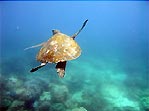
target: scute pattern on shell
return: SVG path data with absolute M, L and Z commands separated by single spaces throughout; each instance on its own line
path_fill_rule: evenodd
M 46 45 L 45 43 L 43 47 L 42 47 L 37 55 L 37 60 L 41 62 L 50 62 L 54 63 L 66 61 L 70 60 L 75 59 L 80 56 L 81 52 L 81 48 L 79 46 L 75 41 L 76 40 L 72 40 L 74 39 L 66 35 L 61 33 L 58 33 L 54 35 L 47 41 Z

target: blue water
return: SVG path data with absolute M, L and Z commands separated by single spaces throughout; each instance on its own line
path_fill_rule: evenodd
M 0 80 L 1 88 L 1 97 L 0 108 L 4 111 L 74 111 L 149 111 L 149 69 L 149 12 L 148 14 L 149 6 L 149 2 L 145 1 L 101 1 L 103 2 L 95 1 L 56 1 L 38 2 L 34 1 L 30 2 L 23 1 L 17 2 L 0 2 L 0 44 L 1 56 L 0 67 L 1 75 Z M 26 48 L 48 40 L 52 35 L 52 29 L 58 29 L 62 32 L 70 36 L 74 34 L 82 25 L 87 18 L 88 22 L 83 30 L 75 39 L 80 46 L 82 50 L 81 56 L 74 60 L 67 62 L 65 78 L 59 78 L 55 69 L 55 64 L 49 64 L 33 73 L 30 73 L 30 69 L 40 64 L 40 62 L 36 61 L 36 55 L 39 51 L 40 47 L 23 51 Z

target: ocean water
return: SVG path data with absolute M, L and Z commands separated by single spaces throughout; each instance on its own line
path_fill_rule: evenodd
M 0 60 L 0 90 L 1 94 L 0 105 L 1 111 L 149 111 L 149 34 L 149 12 L 148 14 L 149 6 L 149 2 L 145 1 L 64 1 L 33 1 L 29 2 L 25 1 L 15 1 L 0 2 L 0 53 L 1 51 Z M 52 29 L 57 29 L 70 36 L 77 32 L 87 18 L 88 20 L 87 24 L 75 40 L 80 46 L 82 50 L 81 56 L 79 58 L 67 62 L 66 71 L 64 78 L 60 78 L 57 73 L 55 68 L 55 64 L 48 64 L 44 67 L 33 73 L 29 72 L 32 68 L 37 66 L 41 63 L 36 60 L 36 56 L 41 47 L 39 47 L 27 50 L 23 50 L 26 48 L 48 40 L 52 35 Z

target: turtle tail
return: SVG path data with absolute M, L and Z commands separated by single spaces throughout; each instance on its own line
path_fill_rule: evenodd
M 88 20 L 89 19 L 85 20 L 85 21 L 82 26 L 79 30 L 78 32 L 71 36 L 74 40 L 75 38 L 82 30 L 85 26 Z

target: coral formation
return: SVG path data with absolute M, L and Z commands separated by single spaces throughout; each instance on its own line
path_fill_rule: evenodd
M 149 94 L 147 93 L 148 94 L 143 94 L 140 98 L 140 105 L 142 110 L 147 111 L 149 110 Z M 147 91 L 148 93 L 148 90 Z M 145 93 L 145 92 L 144 91 L 144 93 Z
M 88 111 L 83 107 L 78 108 L 72 109 L 72 111 Z
M 22 76 L 13 75 L 2 76 L 0 78 L 1 92 L 1 96 L 0 105 L 1 111 L 97 111 L 98 108 L 101 111 L 149 111 L 149 99 L 148 90 L 143 90 L 137 89 L 137 86 L 134 87 L 129 87 L 124 84 L 126 82 L 127 76 L 126 74 L 121 72 L 117 73 L 112 70 L 106 70 L 99 71 L 95 65 L 92 66 L 89 64 L 86 66 L 91 68 L 80 72 L 78 70 L 72 69 L 76 71 L 69 71 L 70 75 L 66 76 L 63 80 L 58 79 L 57 77 L 52 75 L 49 76 L 43 73 L 42 77 L 38 72 L 36 75 Z M 72 66 L 73 63 L 68 67 L 74 67 L 80 70 L 79 67 Z M 90 73 L 93 75 L 83 75 L 82 79 L 82 74 L 86 74 Z M 98 74 L 103 75 L 99 78 L 97 78 Z M 82 68 L 86 68 L 84 63 Z M 79 64 L 76 61 L 75 64 Z M 132 88 L 135 92 L 132 92 Z M 50 74 L 56 71 L 51 72 Z
M 51 93 L 49 92 L 43 92 L 41 95 L 39 100 L 42 101 L 50 101 L 51 99 Z
M 51 92 L 52 98 L 51 98 L 53 102 L 64 102 L 68 99 L 69 93 L 69 92 L 68 88 L 64 85 L 56 85 L 56 84 L 52 86 L 50 90 L 51 90 Z

